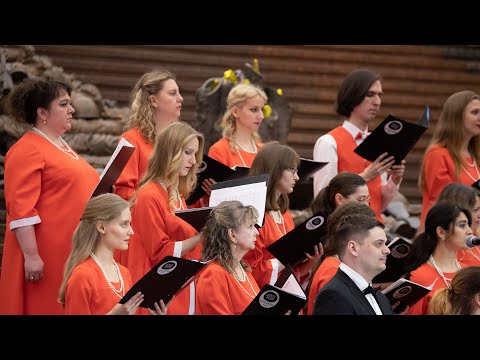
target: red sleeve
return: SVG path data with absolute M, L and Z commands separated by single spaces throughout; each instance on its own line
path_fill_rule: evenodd
M 45 165 L 45 160 L 41 152 L 36 148 L 35 144 L 29 143 L 27 147 L 22 144 L 18 143 L 16 147 L 12 148 L 7 154 L 5 161 L 5 166 L 4 185 L 7 211 L 11 222 L 14 221 L 28 219 L 27 222 L 32 218 L 38 216 L 36 205 L 41 192 L 41 181 L 42 175 Z M 25 225 L 32 225 L 41 221 L 41 219 L 37 219 L 39 220 Z
M 217 142 L 210 147 L 208 154 L 208 156 L 222 163 L 222 164 L 226 164 L 226 162 L 224 156 L 222 156 L 222 154 L 224 151 L 225 150 L 220 148 L 222 147 L 218 145 L 221 145 Z
M 209 268 L 205 269 L 199 278 L 196 289 L 196 297 L 198 313 L 202 315 L 234 315 L 234 308 L 232 302 L 231 296 L 228 290 L 228 283 L 225 278 L 226 274 L 218 267 L 209 265 Z
M 123 170 L 116 182 L 115 187 L 115 193 L 124 199 L 127 200 L 131 199 L 135 192 L 138 186 L 139 178 L 139 171 L 140 151 L 137 144 L 133 144 L 136 148 Z M 123 137 L 132 143 L 132 140 L 124 136 Z

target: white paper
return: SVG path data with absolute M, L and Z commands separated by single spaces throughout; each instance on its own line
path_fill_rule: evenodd
M 104 176 L 110 167 L 116 157 L 120 151 L 124 146 L 133 147 L 134 147 L 130 142 L 123 137 L 122 136 L 109 161 L 105 167 L 101 175 L 100 176 L 100 180 L 102 180 Z

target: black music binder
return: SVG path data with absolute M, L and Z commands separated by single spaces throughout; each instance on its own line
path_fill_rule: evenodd
M 395 164 L 399 164 L 412 149 L 423 134 L 427 129 L 427 127 L 406 121 L 398 118 L 392 115 L 388 115 L 380 125 L 359 145 L 355 148 L 354 152 L 366 159 L 372 162 L 376 160 L 383 152 L 388 152 L 388 156 L 395 156 Z
M 300 179 L 300 181 L 305 180 L 307 180 L 314 175 L 314 173 L 318 171 L 324 167 L 329 163 L 327 162 L 321 162 L 309 159 L 302 158 L 299 160 L 301 160 L 300 164 L 298 168 L 298 176 Z
M 191 225 L 200 233 L 204 226 L 213 207 L 204 207 L 202 208 L 195 208 L 175 211 L 175 215 L 181 218 L 185 221 Z
M 294 266 L 306 259 L 306 253 L 314 254 L 314 246 L 321 242 L 325 245 L 327 238 L 327 234 L 326 217 L 322 212 L 318 212 L 282 237 L 266 248 L 270 253 L 274 256 L 284 265 L 291 264 L 289 265 Z
M 403 278 L 400 278 L 392 284 L 383 290 L 381 291 L 388 299 L 393 306 L 397 302 L 401 302 L 394 310 L 395 314 L 401 312 L 405 310 L 406 306 L 412 306 L 431 291 L 437 279 L 431 285 L 427 287 Z
M 102 194 L 111 192 L 112 187 L 116 182 L 121 173 L 135 150 L 134 146 L 124 138 L 122 137 L 118 144 L 105 168 L 100 176 L 100 180 L 92 194 L 91 197 L 94 197 Z
M 195 279 L 206 266 L 208 263 L 191 260 L 170 256 L 166 256 L 159 262 L 137 282 L 132 287 L 119 302 L 123 304 L 139 291 L 144 295 L 144 300 L 139 307 L 154 309 L 154 303 L 163 300 L 166 305 L 175 295 L 179 293 Z
M 386 265 L 386 269 L 375 277 L 372 281 L 374 283 L 379 283 L 390 282 L 395 281 L 401 277 L 405 274 L 404 265 L 404 260 L 410 251 L 411 250 L 412 242 L 411 240 L 405 239 L 400 237 L 396 237 L 387 245 L 390 250 L 390 254 L 387 256 Z
M 190 205 L 196 202 L 201 198 L 206 195 L 202 188 L 202 184 L 205 179 L 211 178 L 217 182 L 222 182 L 233 177 L 238 178 L 248 175 L 248 171 L 242 170 L 237 171 L 212 158 L 205 154 L 204 153 L 202 162 L 197 170 L 197 183 L 195 188 L 190 195 L 186 201 L 186 205 Z
M 265 285 L 241 315 L 283 315 L 290 310 L 292 315 L 297 315 L 307 302 L 307 297 L 295 276 L 291 267 L 287 265 L 280 276 L 275 285 Z

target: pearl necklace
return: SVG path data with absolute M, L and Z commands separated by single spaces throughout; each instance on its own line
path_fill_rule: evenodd
M 235 271 L 233 276 L 239 285 L 242 289 L 249 297 L 253 299 L 256 297 L 257 293 L 253 287 L 247 275 L 242 266 L 240 266 L 242 274 L 244 279 L 243 280 L 239 280 Z M 248 283 L 254 295 L 252 296 L 242 285 L 240 281 L 244 282 L 245 280 L 245 278 Z
M 467 161 L 467 163 L 470 167 L 474 167 L 476 171 L 477 175 L 477 176 L 476 180 L 466 169 L 462 164 L 462 169 L 463 169 L 467 176 L 475 182 L 479 180 L 480 178 L 480 173 L 476 164 L 475 160 L 474 158 L 473 165 L 470 165 Z
M 176 207 L 174 204 L 174 209 L 175 211 L 182 210 L 186 210 L 186 208 L 184 206 L 177 188 L 172 191 L 176 192 L 177 198 L 178 204 L 179 202 L 179 207 Z M 166 185 L 161 181 L 159 179 L 159 184 L 168 192 Z
M 105 269 L 96 256 L 95 256 L 91 251 L 90 256 L 96 263 L 100 268 L 109 286 L 119 298 L 124 298 L 122 297 L 126 294 L 125 293 L 124 281 L 119 268 L 118 264 L 113 260 L 114 265 L 115 265 L 120 282 L 120 288 L 119 290 L 115 289 L 115 288 L 108 277 Z
M 60 150 L 75 160 L 79 159 L 78 155 L 74 152 L 64 139 L 60 137 L 60 139 L 64 147 L 68 148 L 66 149 L 65 149 L 54 142 L 43 132 L 37 128 L 32 126 L 32 130 L 49 141 L 51 143 Z
M 233 140 L 236 151 L 244 167 L 248 167 L 245 162 L 239 150 L 240 149 L 244 150 L 243 151 L 251 153 L 251 152 L 242 147 L 234 138 Z M 252 148 L 254 149 L 253 153 L 256 154 L 258 150 L 256 145 L 252 138 L 250 138 L 252 144 Z
M 431 254 L 429 258 L 429 259 L 433 266 L 441 277 L 446 285 L 448 289 L 451 289 L 451 285 L 446 280 L 451 281 L 451 279 L 447 279 L 437 265 L 434 260 L 433 256 Z M 461 268 L 461 266 L 457 260 L 458 259 L 455 259 L 455 263 L 459 271 Z
M 283 228 L 283 233 L 277 223 L 273 214 L 274 213 L 273 211 L 269 211 L 270 216 L 272 217 L 273 221 L 281 235 L 283 236 L 287 234 L 286 230 L 283 216 L 279 210 L 275 211 L 280 215 L 281 223 Z

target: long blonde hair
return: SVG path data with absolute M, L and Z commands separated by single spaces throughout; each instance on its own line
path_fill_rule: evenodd
M 72 250 L 65 264 L 63 281 L 60 286 L 58 301 L 63 305 L 65 305 L 66 286 L 75 267 L 85 261 L 94 250 L 101 238 L 100 234 L 96 226 L 99 221 L 107 223 L 120 216 L 125 209 L 130 207 L 130 203 L 115 194 L 109 193 L 100 195 L 89 200 L 84 211 L 81 219 L 72 237 Z
M 468 104 L 475 99 L 480 100 L 480 96 L 474 92 L 469 90 L 465 90 L 452 94 L 445 102 L 429 146 L 426 153 L 432 145 L 437 144 L 447 149 L 455 164 L 455 178 L 458 179 L 462 165 L 466 165 L 461 152 L 461 148 L 465 134 L 463 122 L 465 110 Z M 477 164 L 480 164 L 480 136 L 473 136 L 468 145 L 468 151 L 475 160 Z M 421 167 L 419 180 L 418 184 L 421 191 L 425 191 L 425 184 L 424 169 L 425 155 Z M 460 128 L 463 130 L 458 130 Z
M 132 90 L 131 96 L 130 107 L 131 114 L 126 129 L 138 128 L 141 134 L 153 144 L 155 141 L 156 135 L 156 126 L 157 122 L 155 113 L 155 109 L 150 102 L 150 96 L 154 95 L 161 91 L 166 81 L 170 79 L 175 80 L 175 75 L 169 71 L 164 69 L 159 69 L 144 74 L 137 82 Z
M 186 200 L 194 188 L 197 180 L 196 171 L 203 158 L 204 137 L 187 123 L 178 121 L 170 124 L 158 134 L 152 153 L 148 161 L 147 169 L 139 184 L 139 189 L 148 183 L 163 180 L 167 188 L 169 203 L 172 209 L 176 200 L 176 189 Z M 192 167 L 186 176 L 180 177 L 178 173 L 183 161 L 183 152 L 187 144 L 196 137 L 199 142 L 198 152 L 196 154 L 196 165 Z
M 235 151 L 235 147 L 232 140 L 236 130 L 236 119 L 233 115 L 232 111 L 234 106 L 240 107 L 244 105 L 245 101 L 256 96 L 260 96 L 267 103 L 268 98 L 266 94 L 262 89 L 250 84 L 241 83 L 232 88 L 229 93 L 227 99 L 227 108 L 221 122 L 221 126 L 223 129 L 223 137 L 229 140 L 230 148 L 231 151 Z M 255 143 L 261 141 L 260 135 L 255 131 L 252 136 Z

